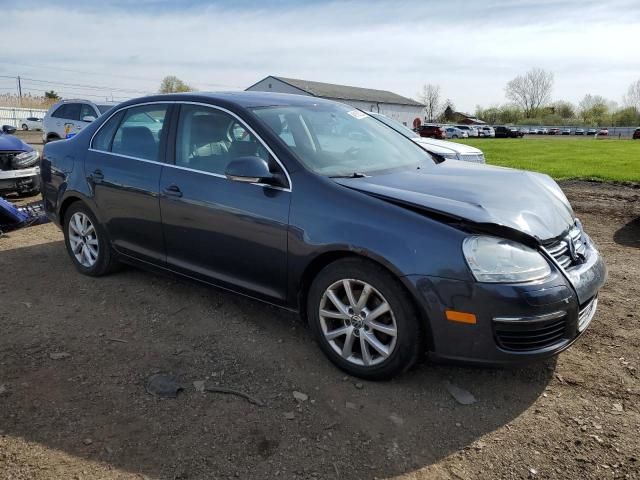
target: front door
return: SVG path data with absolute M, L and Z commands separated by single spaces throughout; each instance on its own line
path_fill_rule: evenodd
M 107 230 L 111 242 L 118 252 L 157 264 L 164 264 L 165 256 L 159 205 L 159 183 L 164 157 L 166 131 L 163 127 L 169 108 L 169 104 L 150 104 L 122 110 L 110 118 L 95 135 L 85 160 L 85 173 L 90 185 L 101 222 Z
M 264 146 L 238 118 L 226 112 L 212 107 L 184 104 L 180 108 L 175 139 L 175 150 L 168 148 L 168 159 L 173 157 L 173 166 L 169 163 L 163 168 L 160 183 L 161 198 L 160 203 L 168 266 L 175 270 L 224 287 L 246 292 L 273 301 L 282 301 L 286 298 L 287 270 L 287 234 L 290 199 L 290 189 L 235 182 L 226 178 L 224 174 L 227 165 L 232 159 L 240 156 L 257 155 L 268 161 L 273 169 L 281 169 Z

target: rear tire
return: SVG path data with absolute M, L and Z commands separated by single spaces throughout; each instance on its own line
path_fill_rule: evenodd
M 66 248 L 75 266 L 81 273 L 91 276 L 101 276 L 109 273 L 117 267 L 118 263 L 114 256 L 106 231 L 89 208 L 83 202 L 76 202 L 70 206 L 64 214 L 63 227 Z
M 371 380 L 389 379 L 406 371 L 419 359 L 424 348 L 423 334 L 413 302 L 398 280 L 389 272 L 380 266 L 365 259 L 349 258 L 331 263 L 320 272 L 314 280 L 309 291 L 307 305 L 307 317 L 312 331 L 325 355 L 337 366 L 352 375 Z
M 27 124 L 23 124 L 22 126 L 22 130 L 24 131 L 28 131 L 29 129 Z

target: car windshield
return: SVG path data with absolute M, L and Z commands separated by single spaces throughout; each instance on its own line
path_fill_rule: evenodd
M 379 114 L 370 114 L 374 119 L 378 120 L 396 131 L 401 134 L 408 138 L 421 138 L 419 135 L 401 123 L 389 117 Z
M 414 142 L 361 111 L 341 104 L 316 104 L 307 106 L 281 106 L 255 107 L 251 110 L 272 130 L 280 137 L 304 164 L 309 169 L 321 175 L 332 177 L 355 176 L 399 168 L 415 168 L 427 162 L 434 164 L 433 158 Z

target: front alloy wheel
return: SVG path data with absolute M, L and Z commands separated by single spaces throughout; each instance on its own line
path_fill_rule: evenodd
M 334 364 L 352 375 L 371 380 L 388 379 L 405 371 L 417 361 L 424 349 L 423 328 L 411 297 L 397 278 L 384 268 L 370 260 L 354 257 L 335 261 L 319 272 L 308 291 L 307 300 L 307 319 L 321 349 Z
M 368 283 L 360 280 L 352 279 L 345 279 L 336 282 L 328 287 L 324 293 L 320 304 L 319 315 L 322 331 L 331 348 L 348 362 L 361 366 L 371 366 L 381 363 L 391 355 L 396 347 L 397 333 L 397 326 L 394 314 L 389 304 L 382 294 Z

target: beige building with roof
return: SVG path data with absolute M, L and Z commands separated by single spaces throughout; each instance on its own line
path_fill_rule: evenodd
M 399 121 L 411 128 L 415 118 L 424 119 L 424 105 L 412 99 L 404 97 L 389 91 L 347 86 L 311 81 L 272 76 L 268 76 L 247 88 L 246 91 L 255 91 L 287 93 L 312 96 L 346 103 L 364 111 L 380 113 Z

